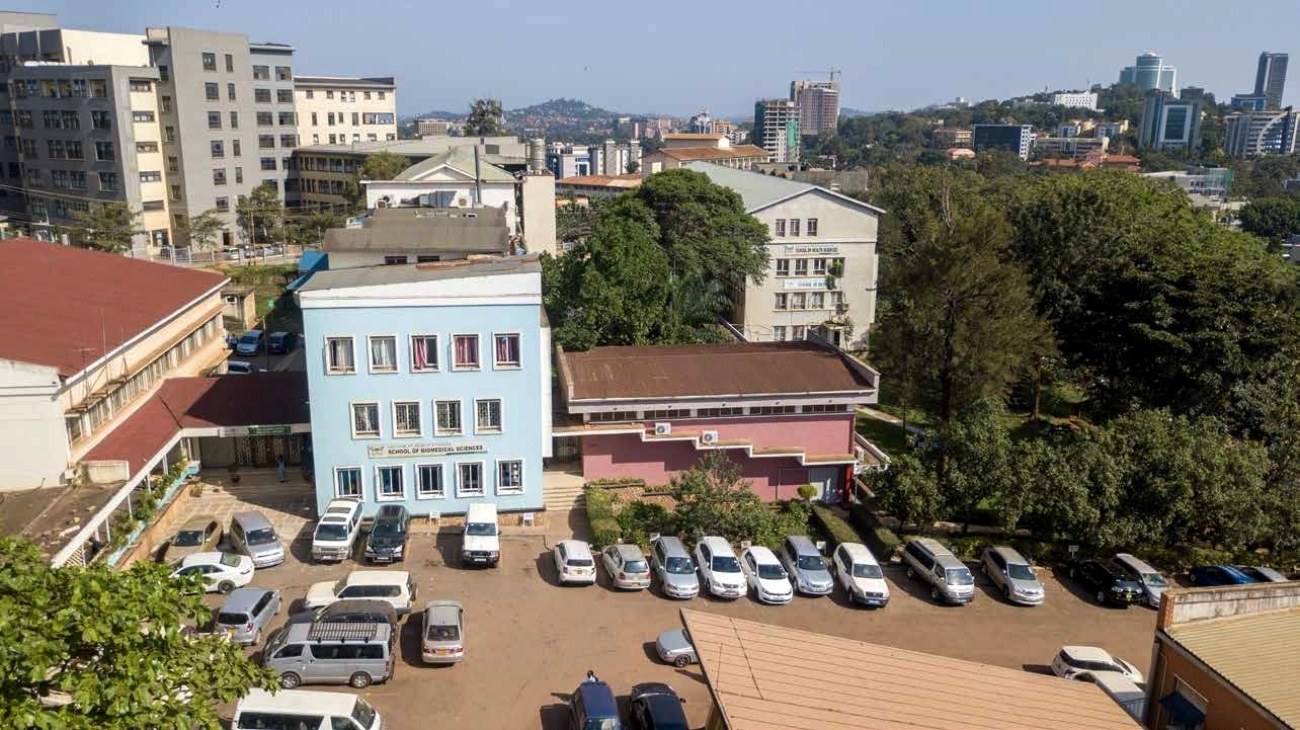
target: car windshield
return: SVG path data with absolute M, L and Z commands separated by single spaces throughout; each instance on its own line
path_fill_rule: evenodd
M 258 545 L 272 543 L 276 542 L 277 538 L 275 532 L 270 528 L 261 528 L 252 530 L 246 533 L 246 542 L 250 545 Z
M 883 574 L 880 566 L 872 564 L 855 564 L 852 569 L 852 575 L 856 578 L 863 578 L 876 579 L 883 578 Z
M 948 584 L 963 585 L 972 585 L 974 581 L 973 577 L 969 570 L 965 568 L 958 568 L 946 570 L 947 580 Z
M 673 557 L 666 560 L 665 569 L 668 573 L 675 574 L 692 574 L 696 571 L 692 560 L 687 557 Z
M 1020 580 L 1035 580 L 1036 576 L 1033 570 L 1027 565 L 1013 563 L 1009 563 L 1007 567 L 1007 571 L 1010 578 Z
M 1143 582 L 1147 585 L 1152 586 L 1163 587 L 1168 585 L 1165 579 L 1159 573 L 1142 573 L 1141 576 Z
M 191 547 L 201 545 L 203 540 L 203 530 L 193 530 L 191 531 L 182 531 L 177 534 L 173 541 L 173 546 L 180 547 Z
M 426 639 L 430 641 L 458 641 L 460 638 L 460 631 L 458 626 L 452 625 L 431 625 L 428 629 Z
M 240 337 L 239 342 L 242 344 L 256 344 L 259 340 L 259 335 L 252 333 L 247 333 Z
M 733 556 L 716 556 L 712 558 L 711 567 L 714 572 L 727 573 L 733 573 L 740 572 L 740 567 L 738 561 Z
M 366 730 L 370 730 L 374 725 L 377 718 L 377 712 L 363 699 L 358 697 L 355 704 L 351 715 L 353 720 L 359 725 Z
M 758 576 L 762 579 L 787 579 L 787 575 L 781 566 L 772 564 L 764 564 L 758 566 L 757 570 Z
M 630 560 L 624 564 L 624 571 L 631 573 L 643 573 L 648 571 L 648 567 L 645 561 L 637 559 L 638 560 Z
M 465 534 L 475 536 L 493 536 L 497 535 L 497 526 L 493 523 L 468 523 Z
M 222 612 L 218 614 L 216 622 L 222 625 L 239 625 L 248 622 L 249 618 L 246 614 Z
M 802 570 L 825 570 L 825 565 L 823 559 L 820 555 L 803 555 L 798 558 L 797 565 Z
M 316 538 L 322 540 L 345 540 L 347 537 L 347 529 L 345 525 L 337 523 L 322 523 L 318 525 L 316 532 Z
M 404 532 L 403 525 L 398 521 L 382 521 L 375 524 L 371 531 L 371 536 L 388 537 L 392 537 L 401 536 Z
M 241 556 L 233 553 L 222 553 L 220 560 L 221 565 L 229 567 L 238 567 L 241 562 Z

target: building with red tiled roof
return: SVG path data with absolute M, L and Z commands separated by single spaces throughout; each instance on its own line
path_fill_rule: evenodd
M 676 134 L 665 136 L 666 146 L 660 150 L 644 155 L 642 159 L 642 170 L 648 174 L 680 167 L 691 162 L 706 162 L 736 169 L 749 170 L 756 164 L 773 161 L 771 154 L 763 148 L 748 144 L 733 145 L 727 136 L 716 134 Z

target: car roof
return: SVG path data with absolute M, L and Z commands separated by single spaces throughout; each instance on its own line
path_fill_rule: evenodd
M 664 535 L 657 538 L 651 542 L 658 542 L 662 547 L 665 553 L 670 556 L 689 556 L 684 544 L 680 538 L 670 535 Z
M 854 563 L 859 563 L 879 565 L 878 561 L 868 548 L 864 544 L 856 543 L 841 543 L 838 548 L 844 552 L 851 560 Z
M 663 693 L 645 698 L 644 702 L 649 713 L 655 720 L 654 727 L 666 730 L 688 730 L 688 725 L 680 721 L 685 719 L 680 698 L 676 696 L 670 696 Z
M 184 557 L 181 562 L 182 567 L 199 564 L 219 563 L 225 553 L 221 551 L 207 551 L 205 552 L 194 553 Z M 246 560 L 246 556 L 235 555 Z
M 815 545 L 808 536 L 800 535 L 787 535 L 785 539 L 789 542 L 791 546 L 801 553 L 813 554 L 812 553 L 820 554 Z
M 644 555 L 639 546 L 631 544 L 617 544 L 612 546 L 621 557 L 626 560 L 635 560 L 644 559 Z
M 346 627 L 345 631 L 354 634 L 343 640 L 349 642 L 361 640 L 354 637 L 363 631 L 365 627 L 370 627 L 374 629 L 373 642 L 378 643 L 382 642 L 387 643 L 393 627 L 385 621 L 364 623 L 295 623 L 287 624 L 284 628 L 285 641 L 304 641 L 310 639 L 310 635 L 317 626 L 326 626 L 342 628 Z
M 1113 558 L 1113 562 L 1125 565 L 1139 572 L 1148 572 L 1156 573 L 1160 572 L 1144 561 L 1131 554 L 1125 553 L 1118 553 Z
M 254 688 L 250 690 L 246 696 L 238 702 L 237 712 L 257 712 L 266 711 L 280 713 L 288 712 L 323 713 L 340 716 L 350 716 L 356 704 L 357 699 L 356 695 L 332 692 L 296 690 L 280 690 L 273 695 L 268 691 Z
M 589 544 L 584 541 L 573 539 L 566 539 L 558 542 L 557 547 L 563 546 L 566 553 L 571 556 L 578 557 L 591 557 Z
M 333 512 L 339 513 L 343 511 L 350 512 L 358 508 L 361 504 L 359 500 L 347 498 L 339 498 L 330 501 L 326 507 L 326 514 Z
M 251 587 L 241 587 L 230 593 L 219 610 L 223 612 L 236 612 L 250 610 L 264 595 L 275 592 L 270 589 Z
M 397 518 L 408 511 L 404 505 L 396 504 L 381 505 L 375 516 L 375 519 L 392 518 Z
M 344 598 L 327 606 L 321 611 L 321 615 L 337 615 L 342 613 L 353 612 L 361 613 L 366 612 L 392 613 L 394 609 L 391 603 L 385 600 L 365 598 Z
M 1110 662 L 1114 661 L 1114 657 L 1107 651 L 1098 647 L 1082 646 L 1065 646 L 1060 650 L 1064 653 L 1071 659 L 1079 661 L 1095 661 Z
M 707 545 L 713 552 L 717 552 L 725 548 L 728 552 L 732 549 L 728 541 L 722 537 L 718 536 L 703 536 L 698 542 L 699 545 Z
M 458 601 L 436 600 L 427 603 L 424 611 L 426 622 L 442 625 L 458 625 L 463 607 Z
M 476 502 L 469 505 L 467 509 L 466 519 L 471 521 L 488 517 L 489 515 L 495 518 L 497 513 L 497 509 L 495 504 L 488 502 Z
M 761 545 L 753 545 L 746 548 L 744 552 L 751 554 L 757 562 L 762 563 L 780 564 L 774 553 L 768 547 Z
M 269 521 L 261 512 L 253 511 L 245 511 L 234 514 L 232 518 L 232 522 L 238 522 L 246 529 L 259 529 L 265 527 L 272 527 Z
M 1093 671 L 1089 673 L 1094 683 L 1107 689 L 1113 693 L 1126 692 L 1142 692 L 1141 687 L 1120 671 L 1106 671 Z
M 1029 561 L 1013 548 L 1006 546 L 995 546 L 990 548 L 991 551 L 1001 556 L 1006 563 L 1011 563 L 1029 565 Z
M 576 692 L 582 696 L 583 705 L 588 717 L 604 718 L 603 717 L 618 718 L 617 704 L 612 690 L 605 682 L 601 681 L 592 682 L 584 681 L 578 687 Z
M 930 538 L 922 537 L 912 538 L 910 542 L 927 551 L 937 558 L 943 556 L 955 556 L 949 549 L 937 540 Z
M 191 517 L 183 523 L 179 530 L 196 529 L 205 529 L 210 524 L 218 521 L 213 515 L 195 515 Z
M 409 573 L 405 571 L 383 570 L 357 570 L 350 573 L 345 579 L 345 585 L 383 585 L 401 582 L 402 583 L 409 581 Z
M 293 334 L 287 331 L 276 331 L 268 335 L 272 338 L 278 338 Z

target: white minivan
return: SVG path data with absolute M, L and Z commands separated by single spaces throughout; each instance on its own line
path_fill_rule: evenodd
M 330 501 L 319 521 L 313 534 L 311 552 L 313 559 L 320 561 L 330 561 L 339 562 L 351 556 L 354 544 L 361 530 L 361 502 L 353 498 L 341 498 Z
M 469 505 L 465 519 L 465 525 L 460 555 L 462 565 L 486 565 L 494 568 L 498 566 L 500 557 L 500 549 L 499 532 L 496 505 L 491 503 L 474 503 Z
M 361 697 L 351 694 L 329 692 L 294 690 L 282 690 L 273 695 L 265 690 L 253 689 L 237 704 L 231 730 L 381 730 L 383 724 L 379 713 Z
M 884 607 L 889 603 L 890 593 L 881 568 L 875 557 L 865 545 L 857 543 L 841 543 L 835 550 L 832 563 L 836 576 L 848 595 L 851 601 L 872 607 Z

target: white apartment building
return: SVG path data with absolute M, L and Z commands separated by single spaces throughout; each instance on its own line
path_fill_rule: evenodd
M 299 76 L 294 79 L 294 95 L 298 119 L 298 135 L 302 144 L 307 145 L 393 141 L 397 140 L 396 85 L 393 77 L 365 77 Z
M 768 226 L 771 238 L 768 248 L 770 260 L 767 275 L 761 283 L 735 282 L 731 292 L 734 326 L 751 342 L 798 340 L 816 333 L 844 349 L 865 350 L 874 321 L 878 275 L 877 230 L 883 210 L 844 195 L 811 184 L 694 161 L 685 167 L 708 175 L 713 182 L 730 188 L 742 197 L 746 211 Z
M 1076 92 L 1057 92 L 1052 95 L 1052 106 L 1062 106 L 1070 108 L 1080 108 L 1097 111 L 1098 95 L 1096 92 Z

